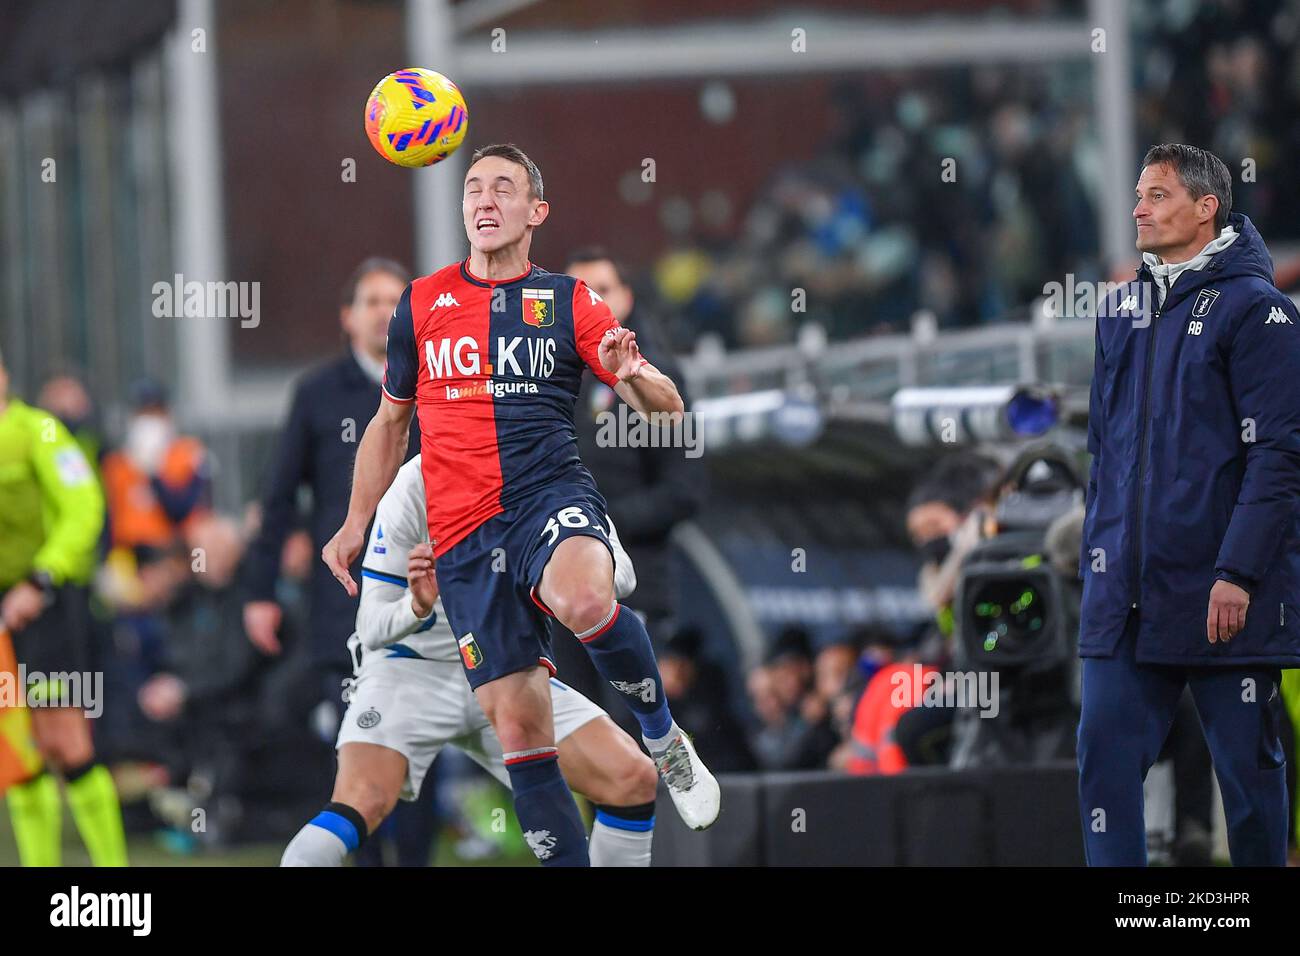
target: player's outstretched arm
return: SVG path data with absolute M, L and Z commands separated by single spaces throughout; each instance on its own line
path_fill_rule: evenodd
M 676 386 L 671 379 L 641 357 L 634 332 L 621 327 L 608 330 L 600 341 L 599 358 L 603 367 L 619 379 L 614 391 L 643 417 L 654 413 L 680 414 L 684 412 L 684 404 Z
M 348 569 L 364 546 L 366 529 L 381 497 L 391 484 L 405 457 L 414 403 L 395 403 L 385 395 L 381 399 L 379 408 L 366 429 L 357 451 L 348 513 L 343 524 L 322 550 L 322 559 L 350 596 L 357 596 L 358 588 Z

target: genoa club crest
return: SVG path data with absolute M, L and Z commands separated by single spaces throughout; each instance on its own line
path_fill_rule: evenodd
M 464 667 L 469 670 L 474 670 L 482 663 L 483 655 L 471 632 L 460 639 L 458 643 Z
M 522 317 L 525 324 L 535 327 L 547 327 L 553 325 L 555 320 L 554 301 L 554 289 L 531 289 L 525 288 L 521 290 L 522 300 Z

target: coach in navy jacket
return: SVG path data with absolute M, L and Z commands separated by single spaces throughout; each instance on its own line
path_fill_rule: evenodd
M 1144 262 L 1135 280 L 1107 299 L 1098 314 L 1088 442 L 1092 457 L 1081 557 L 1084 584 L 1080 629 L 1084 701 L 1079 732 L 1081 812 L 1089 864 L 1145 864 L 1142 781 L 1164 742 L 1182 687 L 1190 684 L 1220 779 L 1234 863 L 1284 864 L 1286 823 L 1285 765 L 1280 742 L 1280 668 L 1300 666 L 1300 326 L 1296 306 L 1273 285 L 1272 263 L 1262 238 L 1247 217 L 1231 213 L 1231 176 L 1219 158 L 1192 146 L 1155 146 L 1144 160 L 1134 213 Z
M 265 653 L 279 653 L 280 609 L 275 595 L 284 538 L 299 522 L 299 490 L 309 488 L 312 501 L 307 523 L 318 554 L 346 515 L 356 448 L 379 403 L 388 321 L 409 277 L 401 265 L 384 259 L 368 259 L 359 266 L 345 289 L 341 318 L 350 346 L 345 354 L 307 373 L 295 388 L 287 423 L 278 437 L 264 493 L 260 534 L 249 548 L 242 571 L 245 600 L 244 625 L 252 642 Z M 323 674 L 322 693 L 329 689 L 336 702 L 340 679 L 352 670 L 346 642 L 353 628 L 358 603 L 338 587 L 324 562 L 312 561 L 309 625 L 312 658 Z M 407 455 L 415 455 L 420 449 L 418 426 L 413 419 Z

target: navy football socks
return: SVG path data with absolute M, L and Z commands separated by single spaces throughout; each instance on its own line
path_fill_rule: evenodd
M 663 691 L 662 682 L 648 632 L 640 618 L 631 610 L 615 602 L 605 620 L 589 630 L 576 635 L 586 648 L 595 667 L 602 677 L 623 694 L 641 727 L 643 736 L 652 740 L 665 737 L 673 727 L 673 721 Z
M 528 844 L 543 866 L 590 866 L 585 830 L 574 799 L 560 772 L 556 747 L 547 747 L 504 754 L 505 764 L 511 781 L 515 811 Z

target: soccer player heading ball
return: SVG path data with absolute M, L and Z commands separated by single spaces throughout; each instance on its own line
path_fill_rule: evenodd
M 554 672 L 546 616 L 556 618 L 583 641 L 599 673 L 624 695 L 679 812 L 690 827 L 703 829 L 715 821 L 721 804 L 718 785 L 672 718 L 646 629 L 638 617 L 616 602 L 613 554 L 605 525 L 606 504 L 577 454 L 573 410 L 585 366 L 641 414 L 683 412 L 675 384 L 639 354 L 635 333 L 621 327 L 601 298 L 573 277 L 545 272 L 527 259 L 533 232 L 548 216 L 540 170 L 515 146 L 499 145 L 478 149 L 466 174 L 462 212 L 471 255 L 407 286 L 390 325 L 383 399 L 359 446 L 348 516 L 321 556 L 350 595 L 358 588 L 347 570 L 364 545 L 366 526 L 403 461 L 410 415 L 418 407 L 428 520 L 442 598 L 468 680 L 500 739 L 513 788 L 516 813 L 535 854 L 546 865 L 588 865 L 583 824 L 557 764 L 549 679 Z

